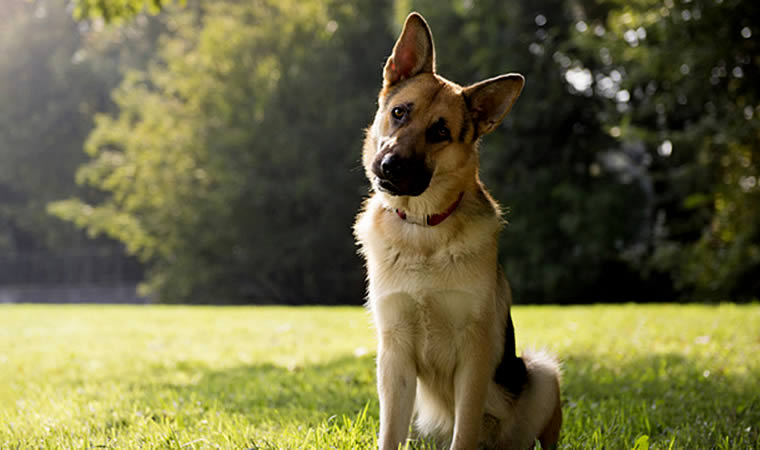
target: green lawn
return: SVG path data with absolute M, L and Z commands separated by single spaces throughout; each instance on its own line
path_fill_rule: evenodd
M 98 306 L 0 306 L 0 448 L 214 448 L 366 448 L 376 444 L 378 404 L 374 384 L 374 338 L 367 313 L 359 308 Z M 547 347 L 564 361 L 563 395 L 565 421 L 560 448 L 567 448 L 760 448 L 760 306 L 733 306 L 624 305 L 571 307 L 515 307 L 514 316 L 519 347 Z

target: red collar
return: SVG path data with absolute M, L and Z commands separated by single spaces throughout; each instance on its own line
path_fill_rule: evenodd
M 425 216 L 425 221 L 417 221 L 408 217 L 405 211 L 397 209 L 395 209 L 395 213 L 403 220 L 416 224 L 421 225 L 434 226 L 440 224 L 454 212 L 463 198 L 464 192 L 462 192 L 454 203 L 445 211 L 441 213 L 428 216 Z

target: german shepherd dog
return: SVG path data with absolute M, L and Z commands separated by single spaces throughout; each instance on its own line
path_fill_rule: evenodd
M 520 74 L 505 74 L 464 88 L 436 74 L 432 34 L 422 15 L 411 13 L 384 67 L 384 80 L 374 121 L 367 130 L 363 150 L 363 164 L 373 192 L 356 219 L 354 231 L 368 271 L 368 303 L 378 334 L 377 376 L 380 405 L 379 448 L 394 450 L 405 443 L 413 414 L 418 433 L 443 447 L 455 449 L 495 448 L 532 448 L 538 438 L 543 448 L 556 446 L 562 421 L 558 363 L 544 352 L 516 354 L 509 285 L 497 262 L 498 236 L 503 224 L 500 209 L 481 183 L 478 172 L 478 139 L 495 129 L 511 109 L 525 82 Z

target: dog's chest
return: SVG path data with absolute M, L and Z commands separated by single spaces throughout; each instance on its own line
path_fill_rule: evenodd
M 402 342 L 414 352 L 416 363 L 420 371 L 443 375 L 451 371 L 456 362 L 459 344 L 462 339 L 467 339 L 468 334 L 481 323 L 491 306 L 481 298 L 465 291 L 457 290 L 427 290 L 415 292 L 397 292 L 372 298 L 370 304 L 381 339 L 387 338 L 395 342 Z
M 369 302 L 380 337 L 390 342 L 401 342 L 414 349 L 417 365 L 438 372 L 444 372 L 455 365 L 457 343 L 473 329 L 492 319 L 494 312 L 494 295 L 498 282 L 497 242 L 498 222 L 496 218 L 458 228 L 446 223 L 434 228 L 403 224 L 395 214 L 389 214 L 380 208 L 370 208 L 358 221 L 356 230 L 367 264 L 369 283 Z
M 381 275 L 370 277 L 370 304 L 379 331 L 384 335 L 403 340 L 414 350 L 416 364 L 421 375 L 427 374 L 439 380 L 450 377 L 460 355 L 458 350 L 474 329 L 482 329 L 482 325 L 493 313 L 493 293 L 496 270 L 483 270 L 472 260 L 475 256 L 454 256 L 444 251 L 426 256 L 417 255 L 397 256 L 395 266 Z
M 413 296 L 422 309 L 446 316 L 458 316 L 463 313 L 462 300 L 440 300 L 441 296 L 461 298 L 463 296 L 470 298 L 465 302 L 471 307 L 478 308 L 477 304 L 492 293 L 496 276 L 497 259 L 495 246 L 482 245 L 477 241 L 462 239 L 452 239 L 441 244 L 424 246 L 410 239 L 408 243 L 389 245 L 384 242 L 369 249 L 366 255 L 368 264 L 370 297 L 378 298 L 389 294 L 402 292 Z
M 459 355 L 460 344 L 477 325 L 481 320 L 486 306 L 482 300 L 462 291 L 446 291 L 419 298 L 414 298 L 415 313 L 410 319 L 410 324 L 415 331 L 415 349 L 417 365 L 421 375 L 426 373 L 445 378 L 451 375 Z

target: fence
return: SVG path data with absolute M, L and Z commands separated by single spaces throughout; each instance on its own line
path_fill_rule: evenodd
M 143 278 L 143 270 L 140 264 L 132 258 L 126 257 L 121 249 L 112 247 L 73 249 L 59 252 L 33 251 L 0 255 L 0 303 L 37 302 L 76 303 L 80 302 L 101 303 L 145 303 L 147 299 L 140 297 L 136 291 L 136 286 Z

